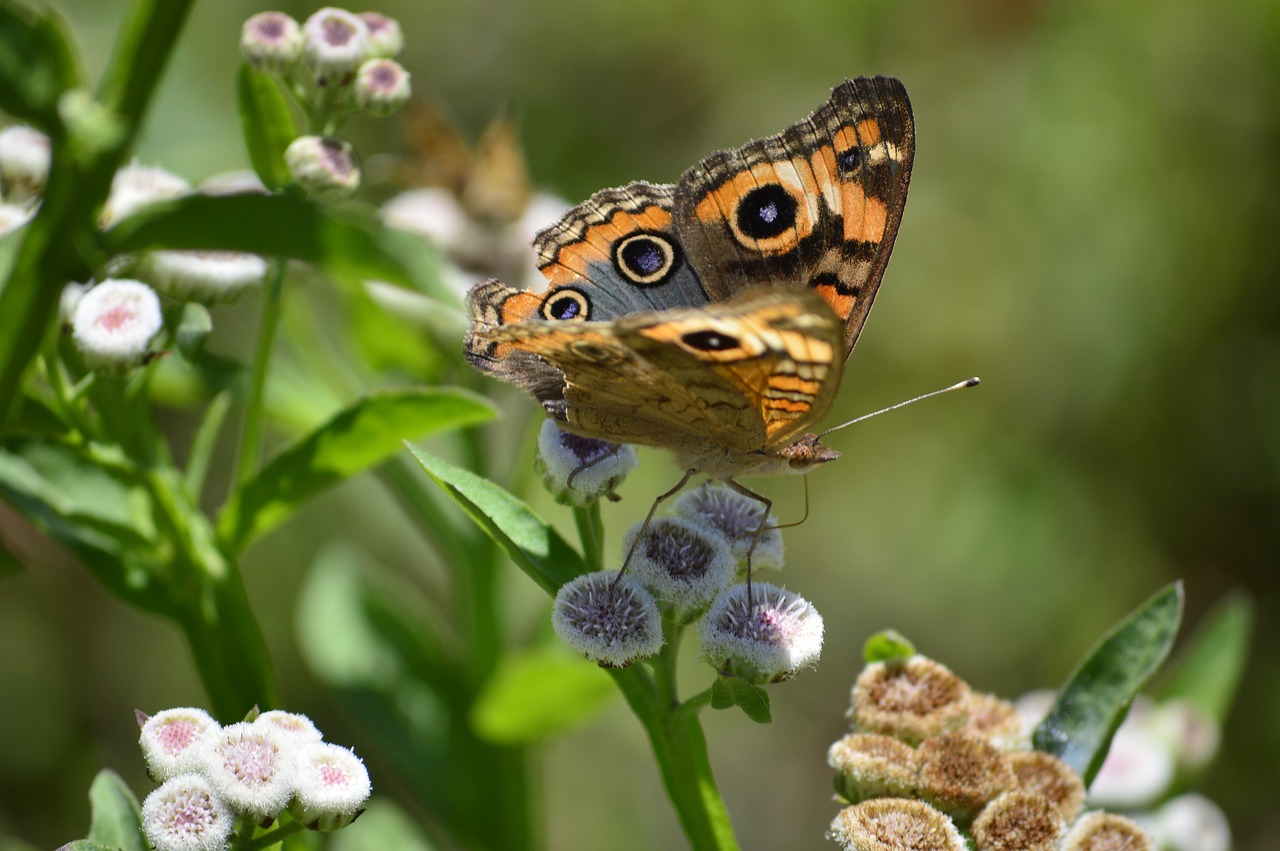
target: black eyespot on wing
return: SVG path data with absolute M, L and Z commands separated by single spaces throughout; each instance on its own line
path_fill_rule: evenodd
M 664 236 L 650 233 L 639 233 L 622 240 L 615 246 L 613 260 L 620 274 L 633 283 L 644 286 L 657 286 L 667 281 L 678 267 L 680 256 L 678 245 Z
M 768 184 L 753 189 L 744 195 L 738 205 L 736 215 L 738 229 L 743 235 L 756 240 L 772 238 L 784 233 L 795 226 L 798 205 L 796 199 L 780 184 Z
M 540 312 L 543 318 L 552 321 L 585 321 L 590 315 L 590 302 L 587 295 L 573 288 L 563 287 L 550 293 L 541 305 Z
M 710 330 L 692 332 L 682 335 L 681 340 L 688 347 L 702 351 L 723 351 L 740 347 L 740 341 L 733 336 Z
M 855 146 L 837 154 L 837 164 L 841 176 L 849 176 L 859 171 L 862 167 L 864 158 L 862 147 Z

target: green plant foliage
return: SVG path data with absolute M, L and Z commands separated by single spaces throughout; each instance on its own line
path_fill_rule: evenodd
M 137 798 L 120 776 L 104 768 L 95 778 L 90 788 L 91 824 L 87 839 L 120 851 L 148 851 L 140 829 L 141 819 Z
M 1123 720 L 1130 704 L 1168 654 L 1180 624 L 1183 605 L 1182 583 L 1175 583 L 1155 595 L 1106 634 L 1083 660 L 1059 691 L 1054 706 L 1032 734 L 1035 749 L 1056 755 L 1082 776 L 1087 786 L 1100 769 L 1115 731 Z
M 597 667 L 566 652 L 558 643 L 505 657 L 478 696 L 471 713 L 472 725 L 483 738 L 499 743 L 534 742 L 560 735 L 581 725 L 596 715 L 617 692 L 609 677 Z
M 0 4 L 0 109 L 49 130 L 55 129 L 59 123 L 57 115 L 58 100 L 64 92 L 83 85 L 78 61 L 65 23 L 57 12 L 45 6 L 37 9 L 16 0 Z
M 1205 616 L 1195 632 L 1162 673 L 1159 686 L 1153 692 L 1159 700 L 1184 699 L 1195 705 L 1223 725 L 1232 706 L 1248 658 L 1254 618 L 1253 602 L 1245 593 L 1234 593 L 1222 600 Z
M 254 170 L 264 185 L 273 190 L 282 188 L 291 181 L 284 159 L 284 153 L 289 144 L 301 134 L 294 115 L 277 76 L 257 71 L 242 63 L 237 72 L 237 103 L 245 145 Z
M 716 709 L 725 709 L 735 706 L 740 707 L 750 720 L 766 725 L 772 721 L 769 695 L 765 690 L 745 680 L 736 677 L 720 676 L 712 683 L 710 705 Z
M 865 644 L 863 654 L 865 662 L 869 664 L 877 662 L 890 662 L 904 660 L 910 657 L 916 653 L 916 648 L 907 638 L 893 630 L 884 630 L 870 637 Z

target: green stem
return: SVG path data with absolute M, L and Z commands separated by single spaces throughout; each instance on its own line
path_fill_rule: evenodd
M 231 407 L 231 393 L 224 391 L 215 396 L 209 403 L 202 419 L 194 434 L 184 475 L 184 484 L 189 499 L 194 503 L 198 503 L 219 434 Z
M 246 851 L 259 851 L 280 843 L 289 836 L 299 832 L 305 828 L 301 823 L 293 821 L 280 825 L 275 829 L 253 838 L 253 830 L 248 830 L 247 835 L 252 841 L 245 842 L 240 846 Z
M 586 507 L 575 507 L 573 512 L 582 545 L 583 554 L 592 572 L 604 569 L 604 532 L 601 518 L 599 502 L 595 501 Z
M 276 332 L 280 322 L 283 281 L 286 262 L 280 258 L 274 258 L 264 287 L 261 325 L 254 357 L 250 394 L 247 403 L 235 480 L 237 484 L 242 484 L 249 480 L 257 471 L 265 427 L 265 389 L 268 366 Z

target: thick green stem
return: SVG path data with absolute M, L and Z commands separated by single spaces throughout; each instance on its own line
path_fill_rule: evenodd
M 603 550 L 604 546 L 604 534 L 600 511 L 599 501 L 597 501 L 586 507 L 574 507 L 574 518 L 578 529 L 583 551 L 584 558 L 592 571 L 602 570 L 604 566 Z
M 253 364 L 251 388 L 247 404 L 237 465 L 236 484 L 243 484 L 256 473 L 265 429 L 265 386 L 270 357 L 280 320 L 283 282 L 285 263 L 283 259 L 277 258 L 272 261 L 272 267 L 264 286 L 262 315 Z

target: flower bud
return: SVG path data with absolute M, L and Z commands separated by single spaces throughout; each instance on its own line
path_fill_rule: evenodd
M 314 742 L 305 747 L 297 757 L 296 796 L 289 810 L 296 820 L 310 828 L 325 831 L 337 830 L 349 824 L 362 812 L 371 792 L 371 785 L 368 773 L 362 761 L 353 751 L 334 744 Z
M 1132 820 L 1111 813 L 1095 812 L 1084 815 L 1072 828 L 1062 842 L 1062 851 L 1112 851 L 1117 848 L 1126 851 L 1156 851 L 1156 847 L 1151 838 Z
M 283 74 L 296 65 L 302 54 L 305 42 L 301 27 L 295 19 L 282 12 L 267 11 L 256 14 L 246 20 L 242 28 L 241 43 L 241 53 L 247 64 L 256 70 L 273 74 Z
M 142 828 L 152 851 L 221 851 L 226 848 L 234 825 L 234 819 L 228 808 L 204 778 L 195 774 L 184 774 L 168 780 L 145 798 L 141 808 Z
M 929 737 L 941 735 L 962 728 L 967 721 L 966 701 L 970 693 L 969 686 L 943 665 L 923 656 L 917 655 L 901 663 L 878 662 L 865 667 L 854 686 L 849 716 L 854 730 L 890 735 L 914 745 Z
M 645 523 L 639 523 L 628 532 L 623 541 L 623 553 L 632 553 L 628 568 L 630 575 L 651 591 L 664 609 L 670 608 L 681 621 L 688 620 L 690 615 L 706 608 L 718 593 L 734 581 L 736 565 L 725 538 L 708 524 L 700 524 L 684 519 L 658 517 L 650 521 L 642 539 L 636 544 L 636 537 Z
M 293 794 L 295 779 L 295 763 L 286 734 L 271 725 L 241 722 L 226 727 L 208 739 L 201 749 L 200 770 L 218 796 L 222 798 L 236 815 L 260 825 L 272 822 L 289 802 Z
M 111 188 L 100 217 L 102 226 L 106 227 L 149 205 L 190 193 L 191 187 L 188 181 L 159 167 L 142 166 L 135 162 L 115 172 Z
M 717 670 L 755 683 L 779 681 L 791 678 L 802 668 L 816 666 L 823 643 L 823 619 L 814 607 L 801 597 L 780 587 L 765 583 L 753 583 L 749 596 L 747 584 L 734 585 L 720 593 L 700 622 L 701 655 Z
M 322 86 L 341 83 L 350 76 L 369 55 L 368 39 L 369 33 L 367 24 L 357 16 L 345 10 L 328 7 L 319 10 L 309 17 L 302 28 L 305 41 L 303 55 L 318 84 Z
M 303 714 L 287 712 L 282 710 L 269 710 L 260 714 L 252 723 L 259 725 L 272 727 L 281 731 L 297 746 L 321 742 L 323 737 L 310 718 Z
M 74 342 L 90 370 L 119 374 L 143 362 L 149 344 L 162 327 L 162 317 L 159 300 L 154 291 L 138 281 L 108 279 L 92 288 L 78 300 L 72 318 L 72 334 Z
M 1022 717 L 1014 704 L 992 695 L 975 692 L 971 692 L 965 703 L 964 709 L 969 719 L 966 729 L 982 736 L 1002 750 L 1010 750 L 1024 748 L 1030 746 L 1027 737 L 1023 735 Z
M 925 739 L 917 749 L 919 797 L 953 818 L 959 823 L 966 823 L 974 818 L 983 807 L 999 795 L 1016 787 L 1016 777 L 1004 755 L 982 736 L 968 732 L 959 732 Z
M 366 24 L 368 31 L 368 56 L 372 58 L 393 58 L 399 55 L 405 45 L 402 31 L 398 21 L 380 13 L 374 12 L 363 12 L 357 16 Z
M 846 808 L 833 819 L 826 836 L 847 851 L 964 851 L 967 847 L 956 827 L 945 815 L 918 801 L 896 798 L 885 798 L 866 801 Z
M 354 93 L 357 105 L 374 116 L 381 118 L 389 116 L 403 107 L 411 96 L 410 75 L 398 62 L 388 58 L 375 58 L 364 62 L 358 69 L 354 85 Z
M 336 137 L 308 135 L 300 137 L 292 142 L 285 151 L 285 161 L 293 181 L 309 194 L 322 198 L 342 198 L 351 196 L 361 183 L 361 172 L 352 146 L 344 140 Z
M 0 236 L 1 236 L 22 226 L 33 217 L 34 211 L 26 207 L 0 202 Z
M 652 595 L 633 579 L 613 571 L 598 571 L 582 575 L 561 587 L 554 600 L 552 621 L 555 632 L 572 648 L 603 667 L 622 668 L 639 659 L 654 655 L 664 643 L 659 612 Z
M 780 530 L 768 526 L 756 537 L 765 509 L 763 504 L 724 485 L 709 483 L 685 493 L 677 500 L 674 510 L 678 516 L 690 518 L 705 518 L 730 541 L 735 558 L 744 566 L 747 554 L 755 541 L 755 548 L 751 555 L 753 569 L 777 569 L 782 567 L 784 556 L 783 540 Z
M 1013 790 L 998 797 L 982 811 L 972 825 L 972 832 L 978 849 L 1017 849 L 1021 851 L 1056 851 L 1058 840 L 1063 831 L 1063 822 L 1047 801 L 1035 793 Z
M 267 274 L 267 261 L 256 255 L 225 251 L 197 250 L 160 250 L 146 256 L 139 273 L 161 293 L 180 301 L 194 301 L 209 305 L 233 301 L 246 290 L 260 285 Z
M 550 419 L 545 419 L 540 427 L 535 458 L 535 468 L 541 476 L 546 487 L 559 503 L 581 506 L 590 505 L 602 496 L 612 497 L 614 490 L 630 472 L 639 465 L 634 447 L 577 435 L 562 428 Z
M 1229 851 L 1232 846 L 1231 832 L 1226 818 L 1218 806 L 1203 796 L 1192 792 L 1175 797 L 1164 804 L 1155 816 L 1153 830 L 1162 848 L 1172 851 Z
M 1039 795 L 1049 804 L 1064 823 L 1072 822 L 1081 812 L 1085 792 L 1082 778 L 1063 761 L 1049 754 L 1037 751 L 1017 751 L 1006 755 L 1015 776 L 1018 789 Z
M 846 800 L 853 803 L 872 798 L 885 797 L 910 797 L 914 788 L 918 762 L 915 749 L 896 739 L 876 734 L 850 733 L 831 745 L 828 752 L 828 764 L 836 771 L 835 790 Z
M 0 187 L 3 191 L 3 196 L 11 203 L 28 201 L 39 197 L 43 192 L 48 176 L 51 159 L 50 141 L 46 135 L 26 125 L 13 125 L 0 130 Z
M 200 747 L 204 740 L 222 728 L 205 710 L 194 708 L 171 708 L 149 717 L 139 714 L 141 725 L 139 742 L 149 775 L 156 781 L 165 781 L 177 776 L 195 771 L 199 762 Z
M 1146 808 L 1161 798 L 1171 785 L 1175 775 L 1175 760 L 1169 745 L 1154 732 L 1147 721 L 1139 721 L 1131 716 L 1116 731 L 1105 759 L 1089 788 L 1087 799 L 1090 805 L 1132 809 Z

